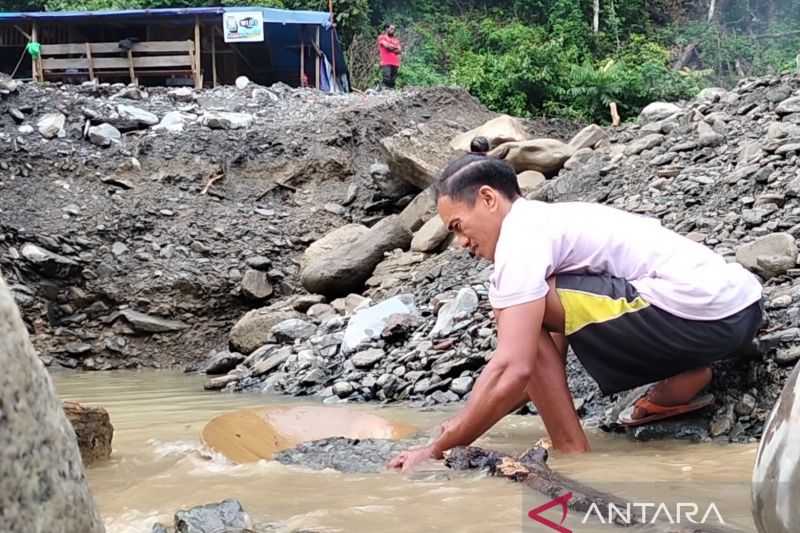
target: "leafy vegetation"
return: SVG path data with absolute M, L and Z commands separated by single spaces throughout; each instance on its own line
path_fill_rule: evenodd
M 559 0 L 333 0 L 337 27 L 348 52 L 354 84 L 358 89 L 376 85 L 378 78 L 375 39 L 384 22 L 396 23 L 405 49 L 399 85 L 455 84 L 465 87 L 493 110 L 527 116 L 546 114 L 604 121 L 609 118 L 608 105 L 615 101 L 623 116 L 632 116 L 650 101 L 689 98 L 705 85 L 731 85 L 740 77 L 796 70 L 800 48 L 800 2 L 791 0 Z M 295 9 L 328 10 L 328 0 L 11 0 L 9 9 L 77 9 L 182 7 L 204 5 L 257 5 Z

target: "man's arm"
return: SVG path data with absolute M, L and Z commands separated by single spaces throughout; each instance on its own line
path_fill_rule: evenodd
M 545 308 L 545 300 L 543 298 L 530 303 L 514 306 L 497 313 L 498 335 L 498 346 L 492 359 L 478 378 L 465 408 L 451 423 L 446 425 L 445 430 L 432 445 L 432 456 L 439 458 L 445 450 L 461 445 L 469 445 L 517 406 L 528 385 L 535 363 Z

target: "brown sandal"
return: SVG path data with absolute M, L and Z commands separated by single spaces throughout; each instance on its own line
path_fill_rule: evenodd
M 711 393 L 694 398 L 690 403 L 671 406 L 665 406 L 657 404 L 649 400 L 645 396 L 641 398 L 621 412 L 618 418 L 619 423 L 628 427 L 633 427 L 669 418 L 683 414 L 699 410 L 706 407 L 714 402 L 714 397 Z M 633 418 L 633 414 L 636 407 L 643 410 L 648 414 L 639 418 Z

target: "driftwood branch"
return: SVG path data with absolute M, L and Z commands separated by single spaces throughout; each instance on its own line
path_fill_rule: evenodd
M 210 179 L 209 180 L 204 187 L 201 192 L 201 196 L 207 194 L 210 187 L 217 181 L 225 177 L 225 173 L 220 173 Z
M 475 447 L 459 447 L 446 452 L 445 465 L 453 470 L 483 470 L 494 476 L 501 477 L 523 484 L 529 488 L 550 498 L 563 498 L 567 493 L 571 493 L 569 499 L 564 498 L 563 503 L 573 511 L 587 513 L 591 508 L 608 509 L 610 503 L 619 508 L 625 508 L 633 502 L 594 489 L 554 471 L 547 466 L 548 451 L 543 448 L 533 448 L 517 458 L 498 452 Z M 680 525 L 664 521 L 653 524 L 648 521 L 649 531 L 661 533 L 741 533 L 741 531 L 722 526 L 695 524 Z M 639 522 L 633 523 L 614 523 L 619 526 L 644 525 Z

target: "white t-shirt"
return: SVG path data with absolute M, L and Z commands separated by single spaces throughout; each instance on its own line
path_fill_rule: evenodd
M 714 320 L 728 317 L 761 299 L 761 286 L 756 277 L 737 263 L 729 263 L 708 248 L 661 226 L 659 221 L 598 204 L 576 202 L 551 204 L 518 198 L 503 222 L 494 258 L 494 271 L 491 277 L 489 296 L 492 306 L 499 309 L 533 301 L 545 296 L 548 291 L 547 278 L 558 273 L 605 273 L 629 281 L 646 301 L 676 316 L 696 320 Z

